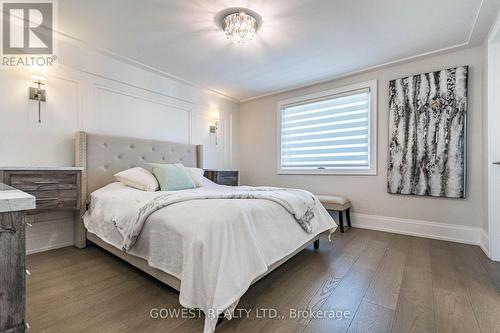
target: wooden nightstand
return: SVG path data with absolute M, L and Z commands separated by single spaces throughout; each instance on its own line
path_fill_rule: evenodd
M 25 332 L 27 327 L 25 315 L 26 301 L 26 276 L 29 272 L 26 269 L 25 218 L 25 212 L 35 207 L 35 198 L 28 194 L 0 183 L 0 282 L 0 332 Z
M 36 197 L 36 209 L 28 213 L 31 214 L 37 214 L 45 211 L 62 210 L 68 210 L 75 211 L 80 208 L 80 202 L 79 198 L 80 192 L 81 173 L 83 169 L 76 167 L 68 167 L 52 168 L 46 167 L 6 168 L 0 168 L 0 181 L 17 189 L 32 195 Z
M 36 197 L 36 209 L 26 212 L 26 222 L 32 224 L 44 221 L 58 219 L 78 222 L 79 217 L 81 176 L 83 168 L 79 167 L 0 167 L 0 181 L 17 189 L 32 195 Z M 70 216 L 74 216 L 73 220 Z
M 209 179 L 216 183 L 221 185 L 238 186 L 239 184 L 239 171 L 237 170 L 214 170 L 206 169 L 205 172 L 204 176 Z

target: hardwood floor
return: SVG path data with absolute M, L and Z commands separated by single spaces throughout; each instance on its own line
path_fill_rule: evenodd
M 322 239 L 320 250 L 314 251 L 312 245 L 252 287 L 242 298 L 238 307 L 241 318 L 226 320 L 218 327 L 216 332 L 373 332 L 500 332 L 500 263 L 491 262 L 478 247 L 467 245 L 352 228 L 344 234 L 337 232 L 332 236 L 332 243 Z M 204 318 L 184 319 L 174 314 L 181 309 L 177 292 L 97 247 L 91 246 L 83 250 L 70 247 L 28 256 L 28 266 L 32 274 L 28 280 L 28 321 L 32 332 L 183 332 L 202 332 Z M 149 317 L 151 309 L 169 309 L 173 315 L 166 319 Z M 295 310 L 306 310 L 297 318 Z M 335 315 L 335 319 L 318 317 L 321 313 L 325 317 Z M 251 312 L 247 318 L 243 309 Z

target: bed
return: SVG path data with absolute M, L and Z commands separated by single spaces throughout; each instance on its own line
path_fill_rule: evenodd
M 83 167 L 81 194 L 81 207 L 90 207 L 81 210 L 75 230 L 75 245 L 83 249 L 89 241 L 131 264 L 180 292 L 179 301 L 184 307 L 201 309 L 206 315 L 204 333 L 213 332 L 220 314 L 228 316 L 248 287 L 265 276 L 313 242 L 317 242 L 322 235 L 328 235 L 336 229 L 336 224 L 314 196 L 316 211 L 310 222 L 311 232 L 305 232 L 293 219 L 288 211 L 275 202 L 268 200 L 243 199 L 235 200 L 226 198 L 239 191 L 261 193 L 266 189 L 244 187 L 238 188 L 217 185 L 207 180 L 206 186 L 192 191 L 191 195 L 204 195 L 208 193 L 221 193 L 224 197 L 211 199 L 182 201 L 157 210 L 148 217 L 137 238 L 130 249 L 121 246 L 123 239 L 118 223 L 126 215 L 161 196 L 159 192 L 153 193 L 136 190 L 116 182 L 114 174 L 129 168 L 138 166 L 150 169 L 149 163 L 181 163 L 189 167 L 203 168 L 203 146 L 78 132 L 76 138 L 75 165 Z

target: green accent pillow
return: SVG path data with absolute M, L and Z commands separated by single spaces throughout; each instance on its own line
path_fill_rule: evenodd
M 191 189 L 197 187 L 193 182 L 191 177 L 185 167 L 181 163 L 175 164 L 160 164 L 152 163 L 150 164 L 153 168 L 152 171 L 158 182 L 160 186 L 161 191 L 170 191 L 187 189 Z

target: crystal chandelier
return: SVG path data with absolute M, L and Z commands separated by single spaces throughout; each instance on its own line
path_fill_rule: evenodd
M 224 17 L 222 21 L 222 27 L 225 32 L 226 38 L 236 43 L 245 45 L 255 37 L 258 28 L 258 24 L 257 19 L 253 16 L 244 12 L 245 11 L 239 11 L 241 12 L 232 13 Z

